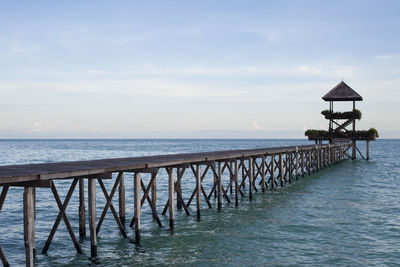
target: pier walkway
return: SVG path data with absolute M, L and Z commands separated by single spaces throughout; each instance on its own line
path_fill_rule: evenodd
M 239 206 L 239 196 L 253 199 L 253 193 L 260 189 L 264 193 L 268 188 L 272 190 L 298 179 L 299 177 L 339 163 L 351 157 L 347 151 L 352 147 L 348 142 L 339 144 L 281 147 L 239 150 L 177 154 L 70 162 L 0 166 L 0 184 L 2 188 L 0 198 L 0 213 L 10 187 L 15 186 L 24 187 L 23 199 L 24 239 L 26 254 L 26 266 L 34 266 L 35 242 L 35 215 L 36 187 L 50 188 L 59 209 L 59 213 L 50 232 L 42 252 L 46 254 L 62 219 L 65 223 L 69 234 L 77 252 L 85 254 L 76 236 L 66 213 L 67 206 L 77 186 L 79 191 L 79 236 L 84 239 L 87 225 L 89 230 L 91 248 L 90 255 L 91 259 L 97 258 L 97 238 L 106 214 L 110 209 L 123 238 L 129 238 L 125 226 L 128 222 L 126 216 L 124 173 L 134 173 L 134 216 L 129 222 L 129 226 L 134 228 L 134 243 L 140 244 L 141 209 L 145 202 L 149 205 L 154 221 L 163 228 L 159 215 L 160 211 L 163 216 L 168 212 L 169 230 L 173 233 L 175 208 L 184 210 L 188 216 L 191 211 L 190 206 L 194 200 L 197 220 L 201 218 L 202 198 L 210 209 L 212 206 L 211 197 L 216 198 L 216 209 L 221 212 L 224 203 Z M 157 174 L 164 169 L 168 175 L 168 200 L 159 208 L 157 204 Z M 71 179 L 71 184 L 64 201 L 61 200 L 53 180 L 57 179 Z M 96 187 L 98 183 L 107 201 L 99 220 L 96 213 Z M 191 173 L 193 187 L 189 199 L 181 192 L 184 172 Z M 6 256 L 0 245 L 0 258 L 4 266 L 9 266 Z M 111 179 L 114 183 L 109 192 L 104 184 L 103 179 Z M 86 223 L 85 179 L 87 183 L 88 223 Z M 211 179 L 212 188 L 203 187 L 204 179 Z M 118 189 L 118 211 L 112 203 Z M 146 173 L 150 175 L 147 186 L 141 175 Z

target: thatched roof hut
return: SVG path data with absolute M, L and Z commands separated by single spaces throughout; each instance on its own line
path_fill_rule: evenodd
M 324 96 L 322 98 L 323 100 L 328 101 L 362 101 L 363 99 L 360 95 L 344 82 L 342 81 L 332 89 Z

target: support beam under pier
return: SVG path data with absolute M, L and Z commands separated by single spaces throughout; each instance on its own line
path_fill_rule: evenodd
M 35 198 L 34 195 L 35 191 L 35 187 L 24 187 L 23 201 L 24 219 L 24 240 L 26 256 L 26 266 L 34 266 L 35 240 L 34 241 L 35 228 L 34 221 L 35 223 L 34 217 L 35 209 L 34 211 L 35 206 L 34 202 Z
M 89 224 L 90 235 L 91 251 L 91 258 L 96 258 L 97 256 L 97 243 L 96 222 L 96 180 L 95 178 L 91 178 L 89 179 L 88 180 L 88 194 Z

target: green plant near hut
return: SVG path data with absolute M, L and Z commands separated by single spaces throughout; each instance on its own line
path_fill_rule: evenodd
M 341 112 L 334 112 L 332 113 L 328 110 L 324 110 L 320 113 L 327 119 L 349 119 L 353 118 L 353 111 Z M 360 110 L 356 109 L 354 111 L 354 115 L 356 119 L 360 120 L 362 116 L 362 112 Z
M 379 134 L 377 130 L 373 127 L 371 127 L 368 131 L 370 135 L 375 135 L 376 138 L 379 138 Z
M 363 130 L 352 132 L 354 131 L 342 132 L 333 132 L 331 137 L 330 134 L 327 130 L 322 130 L 310 129 L 305 132 L 305 136 L 306 136 L 311 140 L 328 139 L 332 137 L 333 138 L 346 138 L 369 139 L 374 140 L 374 139 L 379 137 L 378 131 L 374 128 L 370 128 L 369 130 Z

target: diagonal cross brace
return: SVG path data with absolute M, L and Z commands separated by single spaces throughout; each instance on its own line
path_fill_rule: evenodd
M 210 165 L 207 165 L 203 173 L 200 178 L 200 182 L 201 188 L 202 193 L 207 203 L 209 208 L 212 208 L 212 206 L 204 189 L 201 183 L 203 180 L 206 174 L 210 167 Z M 189 207 L 197 191 L 197 184 L 193 192 L 186 205 Z M 190 166 L 193 173 L 196 177 L 196 171 L 193 166 L 192 163 Z
M 177 190 L 177 187 L 178 189 L 181 183 L 181 180 L 186 169 L 187 168 L 182 168 L 181 172 L 178 173 L 177 181 L 175 182 L 174 191 L 176 194 L 177 192 L 177 196 L 181 202 L 184 209 L 187 215 L 190 215 L 190 213 L 181 194 L 180 190 Z M 165 215 L 168 209 L 169 205 L 169 199 L 165 205 L 164 209 L 162 213 L 162 215 Z
M 122 176 L 122 172 L 121 174 L 120 172 L 112 188 L 110 195 L 108 195 L 106 188 L 101 178 L 97 179 L 100 186 L 107 201 L 100 218 L 96 228 L 96 235 L 98 234 L 100 230 L 105 217 L 109 208 L 111 209 L 112 213 L 121 233 L 123 237 L 127 238 L 127 235 L 113 204 L 112 205 L 112 200 L 113 198 Z
M 65 198 L 64 203 L 62 203 L 58 193 L 54 184 L 53 182 L 51 185 L 51 189 L 60 211 L 52 228 L 49 236 L 42 251 L 43 254 L 47 253 L 53 238 L 61 220 L 62 219 L 63 219 L 65 223 L 70 236 L 78 253 L 81 254 L 83 253 L 76 237 L 73 231 L 70 223 L 66 214 L 66 209 L 79 179 L 75 177 Z
M 146 199 L 152 211 L 153 217 L 156 221 L 159 226 L 159 227 L 163 227 L 161 222 L 157 214 L 156 208 L 152 199 L 150 198 L 149 193 L 153 185 L 156 180 L 156 177 L 157 173 L 154 174 L 156 175 L 152 175 L 147 187 L 147 189 L 141 178 L 141 188 L 144 193 L 143 197 L 141 198 L 140 207 L 142 207 L 145 201 Z M 135 223 L 136 219 L 134 215 L 130 223 L 130 227 L 133 227 Z
M 231 203 L 229 198 L 227 194 L 227 190 L 224 189 L 223 185 L 221 185 L 223 194 L 225 197 L 228 203 Z M 214 165 L 211 165 L 211 168 L 214 174 L 219 179 L 223 179 L 221 178 L 223 177 L 218 177 L 218 175 L 217 173 Z M 218 180 L 217 180 L 213 187 L 212 191 L 210 193 L 210 198 L 211 196 L 211 195 L 214 189 L 215 190 L 216 190 L 216 186 L 218 182 Z M 222 168 L 221 175 L 222 176 L 223 173 L 223 169 Z

